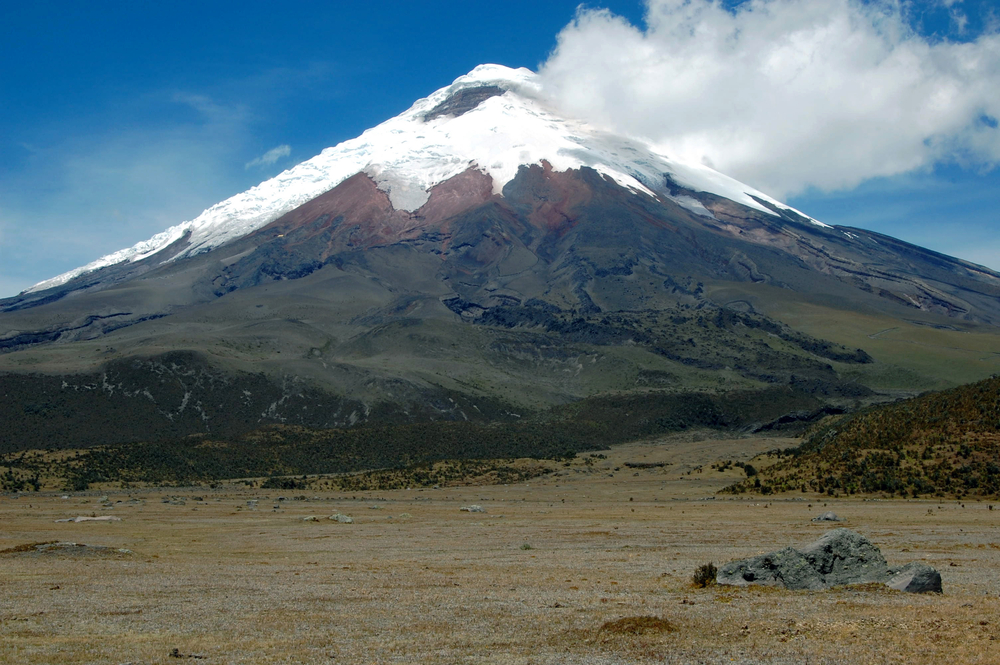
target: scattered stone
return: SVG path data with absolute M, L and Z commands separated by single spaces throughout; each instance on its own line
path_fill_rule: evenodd
M 811 519 L 814 522 L 837 522 L 842 521 L 833 511 L 828 511 L 818 516 Z
M 328 519 L 335 521 L 339 523 L 350 524 L 354 522 L 353 518 L 347 515 L 336 513 L 338 514 L 331 515 Z
M 462 506 L 459 510 L 472 513 L 485 513 L 486 511 L 482 506 L 477 504 L 466 506 Z
M 317 522 L 321 519 L 320 518 L 316 516 L 309 516 L 302 518 L 302 521 L 309 522 Z
M 175 648 L 169 652 L 169 657 L 176 658 L 204 659 L 208 657 L 203 655 L 197 654 L 184 654 L 179 652 L 179 649 Z
M 872 583 L 884 583 L 895 589 L 914 593 L 941 592 L 941 577 L 936 570 L 922 563 L 911 563 L 896 569 L 890 569 L 879 549 L 862 535 L 845 528 L 840 528 L 828 532 L 819 539 L 800 550 L 788 547 L 778 551 L 726 564 L 718 570 L 717 584 L 744 586 L 750 584 L 765 584 L 781 586 L 794 590 L 817 590 L 842 585 Z

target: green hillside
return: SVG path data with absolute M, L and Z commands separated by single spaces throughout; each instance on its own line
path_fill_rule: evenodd
M 869 408 L 859 413 L 830 420 L 814 430 L 800 447 L 787 452 L 782 460 L 753 477 L 724 490 L 733 493 L 819 492 L 834 495 L 862 493 L 919 497 L 926 496 L 946 497 L 993 496 L 1000 494 L 1000 377 L 995 376 L 979 382 L 886 405 Z

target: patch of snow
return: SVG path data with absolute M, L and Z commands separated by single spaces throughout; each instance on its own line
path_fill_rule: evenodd
M 784 209 L 794 210 L 758 191 L 705 166 L 670 159 L 642 141 L 605 132 L 585 122 L 563 117 L 546 99 L 537 75 L 525 68 L 513 69 L 497 65 L 482 65 L 415 104 L 405 112 L 286 171 L 242 193 L 212 206 L 195 219 L 176 225 L 146 240 L 29 288 L 29 292 L 58 286 L 84 273 L 128 261 L 140 261 L 185 238 L 187 246 L 167 261 L 204 252 L 249 234 L 329 190 L 351 176 L 364 171 L 387 193 L 395 209 L 414 211 L 426 202 L 432 187 L 474 166 L 491 176 L 496 194 L 515 177 L 520 167 L 548 161 L 557 172 L 588 166 L 623 186 L 654 197 L 663 189 L 665 175 L 690 190 L 709 192 L 772 215 L 753 196 Z M 492 84 L 507 91 L 503 95 L 492 97 L 458 117 L 442 116 L 424 122 L 424 116 L 458 90 Z M 688 196 L 683 205 L 700 215 L 709 211 Z
M 715 215 L 710 211 L 698 200 L 688 196 L 678 196 L 676 197 L 670 197 L 674 202 L 681 206 L 698 215 L 708 217 L 715 219 Z

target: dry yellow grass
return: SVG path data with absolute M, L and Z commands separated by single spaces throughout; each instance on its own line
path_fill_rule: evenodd
M 83 556 L 71 550 L 0 553 L 0 661 L 15 663 L 171 663 L 196 661 L 210 663 L 908 663 L 1000 663 L 1000 512 L 980 503 L 806 499 L 712 498 L 739 471 L 711 472 L 709 463 L 789 444 L 776 440 L 674 441 L 620 447 L 588 466 L 579 460 L 552 476 L 517 485 L 355 493 L 291 491 L 279 502 L 279 492 L 227 487 L 105 492 L 114 508 L 101 507 L 99 494 L 0 496 L 0 551 L 47 540 L 111 547 L 115 556 Z M 923 559 L 943 572 L 944 595 L 911 595 L 869 585 L 821 592 L 793 592 L 768 588 L 692 587 L 691 576 L 696 567 L 808 542 L 827 529 L 809 518 L 832 509 L 879 545 L 891 564 Z M 56 518 L 113 513 L 121 522 L 55 523 Z M 303 517 L 351 514 L 354 524 L 303 521 Z M 485 514 L 460 511 L 473 503 L 485 507 Z

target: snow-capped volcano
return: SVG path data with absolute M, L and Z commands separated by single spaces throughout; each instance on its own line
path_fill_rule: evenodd
M 137 244 L 33 286 L 28 293 L 59 286 L 80 275 L 111 265 L 142 260 L 185 238 L 185 249 L 163 260 L 174 260 L 207 251 L 253 232 L 333 188 L 355 174 L 366 173 L 389 198 L 394 209 L 413 212 L 426 203 L 433 187 L 473 167 L 492 178 L 493 193 L 500 194 L 522 166 L 548 163 L 556 172 L 589 167 L 622 186 L 656 197 L 669 198 L 694 212 L 709 215 L 700 202 L 688 196 L 669 196 L 667 182 L 689 190 L 713 194 L 770 215 L 777 209 L 789 210 L 819 226 L 826 226 L 735 180 L 702 165 L 682 162 L 660 153 L 642 141 L 605 132 L 582 121 L 564 117 L 548 101 L 536 74 L 524 68 L 512 69 L 498 65 L 482 65 L 418 102 L 405 112 L 258 185 L 209 208 L 194 220 L 186 221 Z
M 558 112 L 532 72 L 487 65 L 417 102 L 406 112 L 152 238 L 0 301 L 0 378 L 20 400 L 0 400 L 0 418 L 19 439 L 28 431 L 47 446 L 57 439 L 72 447 L 108 442 L 109 431 L 123 441 L 221 431 L 240 432 L 269 422 L 340 428 L 362 423 L 505 418 L 594 395 L 684 389 L 691 387 L 756 389 L 777 384 L 809 399 L 860 400 L 885 377 L 906 376 L 907 385 L 933 387 L 939 377 L 922 375 L 934 361 L 908 360 L 913 341 L 902 336 L 906 351 L 884 356 L 901 366 L 870 369 L 890 332 L 919 328 L 921 354 L 936 354 L 951 376 L 978 378 L 995 372 L 995 362 L 974 335 L 957 332 L 936 351 L 925 345 L 924 331 L 961 331 L 1000 324 L 1000 274 L 866 230 L 827 226 L 707 167 L 675 160 L 639 139 L 619 136 Z M 964 357 L 953 350 L 971 344 Z

